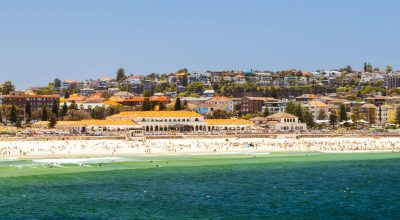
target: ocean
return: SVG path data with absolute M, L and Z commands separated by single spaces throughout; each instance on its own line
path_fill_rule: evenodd
M 224 219 L 400 219 L 400 153 L 362 154 L 348 154 L 294 153 L 292 154 L 246 155 L 194 156 L 115 158 L 100 160 L 75 161 L 58 164 L 54 161 L 13 160 L 0 161 L 0 219 L 77 219 Z

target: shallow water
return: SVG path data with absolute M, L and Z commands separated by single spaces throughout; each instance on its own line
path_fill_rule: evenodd
M 338 218 L 398 219 L 400 215 L 400 160 L 398 154 L 328 155 L 289 155 L 277 156 L 273 154 L 258 158 L 252 156 L 226 155 L 222 158 L 214 157 L 183 158 L 179 161 L 174 158 L 147 158 L 145 162 L 130 162 L 105 164 L 101 167 L 79 167 L 75 165 L 67 165 L 63 168 L 50 168 L 44 165 L 36 167 L 8 168 L 20 174 L 14 177 L 9 176 L 0 178 L 0 218 L 154 218 L 158 219 L 197 218 L 227 218 L 231 219 L 256 218 L 315 218 L 319 219 Z M 32 164 L 29 160 L 18 163 Z M 62 173 L 66 170 L 73 173 Z

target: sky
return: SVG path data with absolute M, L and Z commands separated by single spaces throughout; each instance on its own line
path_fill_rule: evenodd
M 118 68 L 123 67 L 127 74 L 170 73 L 182 68 L 197 71 L 233 69 L 240 70 L 256 69 L 261 70 L 281 70 L 294 68 L 307 71 L 319 69 L 331 69 L 351 65 L 356 69 L 361 69 L 364 62 L 383 68 L 387 65 L 392 65 L 396 69 L 400 69 L 400 31 L 399 27 L 400 21 L 400 1 L 394 0 L 221 0 L 190 1 L 186 0 L 62 0 L 0 0 L 0 82 L 10 80 L 20 89 L 47 84 L 55 78 L 80 80 L 108 76 L 114 76 Z

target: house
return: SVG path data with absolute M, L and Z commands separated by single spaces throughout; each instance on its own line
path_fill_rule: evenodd
M 285 102 L 283 101 L 272 98 L 269 98 L 268 100 L 264 102 L 264 105 L 262 109 L 262 112 L 265 112 L 265 109 L 268 109 L 269 114 L 275 114 L 273 113 L 283 112 L 285 109 Z
M 125 86 L 132 85 L 140 85 L 142 81 L 143 81 L 145 77 L 141 75 L 131 75 L 129 76 L 125 79 L 123 83 Z
M 388 96 L 377 96 L 373 97 L 369 97 L 364 100 L 368 103 L 374 104 L 376 106 L 380 106 L 386 104 L 391 104 L 392 98 Z
M 115 97 L 119 97 L 117 98 L 124 99 L 133 98 L 134 96 L 134 94 L 128 92 L 122 91 L 118 92 L 117 92 L 112 95 Z
M 305 131 L 306 129 L 306 124 L 304 123 L 299 122 L 299 121 L 298 117 L 284 112 L 279 112 L 281 113 L 276 113 L 267 117 L 266 116 L 267 121 L 266 125 L 269 130 L 273 132 L 298 132 Z
M 360 107 L 360 114 L 361 112 L 364 117 L 364 120 L 368 121 L 369 123 L 374 124 L 377 122 L 376 117 L 377 116 L 376 111 L 377 107 L 373 104 L 365 104 L 361 106 Z
M 213 90 L 205 90 L 202 95 L 205 97 L 213 97 L 215 93 L 215 91 Z
M 73 80 L 64 80 L 61 84 L 61 89 L 67 89 L 74 84 L 75 84 L 76 86 L 77 82 Z
M 120 103 L 127 106 L 141 106 L 145 100 L 147 98 L 143 97 L 134 97 L 130 98 L 127 98 L 125 99 L 121 102 Z M 149 97 L 150 102 L 154 103 L 152 104 L 162 103 L 166 104 L 170 102 L 169 98 L 164 96 L 153 96 Z
M 328 119 L 326 118 L 319 118 L 320 114 L 324 113 L 326 117 L 328 116 L 329 112 L 329 106 L 326 104 L 322 102 L 314 100 L 315 101 L 311 101 L 306 104 L 302 105 L 306 108 L 311 112 L 315 120 L 317 119 L 321 120 Z
M 316 95 L 312 94 L 303 94 L 302 96 L 296 97 L 296 101 L 302 103 L 302 104 L 306 104 L 311 101 L 315 99 L 316 99 Z
M 60 96 L 58 95 L 38 95 L 34 93 L 30 93 L 23 91 L 13 91 L 7 95 L 3 95 L 2 100 L 2 104 L 7 105 L 13 105 L 20 108 L 25 108 L 25 103 L 29 102 L 31 106 L 32 112 L 35 111 L 40 110 L 45 106 L 51 109 L 51 108 L 55 102 L 58 106 L 60 101 Z
M 217 104 L 201 103 L 202 104 L 197 104 L 194 108 L 194 110 L 198 113 L 203 115 L 210 114 L 216 110 L 220 110 L 225 111 L 226 107 L 226 105 L 221 104 Z
M 275 100 L 274 98 L 266 97 L 243 97 L 241 101 L 241 112 L 244 113 L 251 113 L 262 112 L 264 104 L 267 101 Z
M 255 118 L 251 118 L 248 120 L 252 122 L 256 125 L 262 127 L 266 127 L 267 125 L 268 119 L 267 119 L 264 117 L 253 117 Z
M 94 94 L 95 92 L 95 90 L 91 88 L 84 88 L 80 89 L 80 90 L 79 94 L 85 96 L 89 96 Z
M 111 84 L 113 80 L 113 78 L 111 77 L 102 77 L 98 79 L 98 88 L 104 88 L 102 89 L 108 88 Z
M 394 123 L 396 122 L 396 109 L 394 106 L 390 105 L 382 105 L 376 108 L 376 115 L 377 123 L 381 125 L 385 124 Z
M 229 112 L 232 112 L 234 107 L 233 100 L 230 98 L 222 96 L 216 96 L 206 101 L 206 104 L 213 105 L 219 105 L 224 106 L 222 110 Z

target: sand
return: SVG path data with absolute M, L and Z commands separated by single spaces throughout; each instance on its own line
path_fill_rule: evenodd
M 113 156 L 146 155 L 178 155 L 182 154 L 189 155 L 216 154 L 264 153 L 273 152 L 314 152 L 316 151 L 328 153 L 385 152 L 396 152 L 400 151 L 400 140 L 397 138 L 373 138 L 369 137 L 361 138 L 340 138 L 313 138 L 291 139 L 248 138 L 239 138 L 197 139 L 154 139 L 143 141 L 105 140 L 67 140 L 31 141 L 27 140 L 9 141 L 4 141 L 0 142 L 0 158 L 35 158 L 58 157 L 95 156 Z

